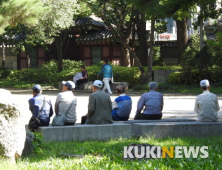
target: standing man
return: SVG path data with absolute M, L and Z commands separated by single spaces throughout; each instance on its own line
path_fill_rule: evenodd
M 137 104 L 137 109 L 136 114 L 134 120 L 142 119 L 151 120 L 158 120 L 162 118 L 163 100 L 163 96 L 162 94 L 158 92 L 158 84 L 155 82 L 150 82 L 149 85 L 149 92 L 143 94 L 140 98 Z M 140 112 L 143 110 L 143 113 Z
M 82 117 L 82 121 L 81 124 L 85 124 L 83 123 L 90 124 L 112 124 L 113 122 L 111 113 L 112 109 L 112 105 L 111 103 L 110 96 L 102 91 L 101 88 L 102 90 L 103 83 L 99 80 L 95 80 L 93 84 L 93 93 L 89 95 L 88 113 L 87 115 Z
M 74 96 L 72 91 L 74 90 L 75 86 L 75 84 L 71 81 L 62 81 L 63 87 L 63 91 L 57 95 L 55 106 L 55 111 L 56 115 L 60 115 L 65 114 L 69 107 L 70 107 L 71 103 L 72 105 L 68 113 L 67 114 L 64 125 L 74 125 L 76 121 L 76 112 L 77 98 Z
M 40 126 L 48 126 L 50 121 L 50 117 L 53 115 L 53 111 L 51 101 L 46 99 L 42 94 L 42 90 L 40 85 L 36 84 L 37 85 L 34 85 L 32 89 L 33 91 L 33 98 L 29 99 L 29 110 L 31 111 L 33 118 L 38 116 L 39 112 L 41 109 L 43 105 L 45 99 L 45 103 L 41 114 L 39 117 L 40 122 Z
M 198 95 L 195 102 L 195 106 L 194 111 L 198 113 L 197 117 L 198 119 L 198 121 L 213 122 L 218 121 L 218 117 L 217 113 L 220 109 L 218 102 L 218 100 L 217 96 L 209 91 L 210 89 L 210 85 L 208 80 L 203 80 L 201 81 L 200 82 L 200 88 L 203 92 L 202 94 Z
M 108 59 L 104 59 L 103 61 L 103 65 L 100 71 L 97 75 L 97 79 L 98 77 L 102 72 L 103 74 L 103 78 L 104 86 L 102 90 L 104 93 L 107 88 L 109 95 L 112 95 L 112 92 L 110 88 L 109 82 L 112 78 L 113 77 L 113 73 L 112 66 L 108 64 Z

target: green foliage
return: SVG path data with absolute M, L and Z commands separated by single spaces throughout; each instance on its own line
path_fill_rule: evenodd
M 163 60 L 161 56 L 160 49 L 160 47 L 154 47 L 153 50 L 154 50 L 153 53 L 153 65 L 156 65 L 154 66 L 159 65 L 163 65 Z
M 222 51 L 222 33 L 217 32 L 219 33 L 215 34 L 217 35 L 217 38 L 213 40 L 209 40 L 207 41 L 207 45 L 208 45 L 210 50 L 214 56 L 215 65 L 219 66 L 220 68 L 222 65 L 222 55 L 221 57 Z
M 18 70 L 4 70 L 0 71 L 0 78 L 6 78 L 6 80 L 12 81 L 19 82 L 19 81 L 36 83 L 43 84 L 50 84 L 52 85 L 58 82 L 57 77 L 57 68 L 58 62 L 54 60 L 50 60 L 52 61 L 46 62 L 37 68 L 33 68 L 27 69 L 29 68 Z M 80 66 L 84 64 L 82 61 L 63 60 L 63 63 L 65 70 L 75 68 L 80 70 Z M 72 73 L 68 73 L 71 74 L 73 74 Z M 75 74 L 71 75 L 73 76 Z
M 191 41 L 189 45 L 186 49 L 182 57 L 181 64 L 184 74 L 189 78 L 186 83 L 192 84 L 191 83 L 197 78 L 192 78 L 192 76 L 197 74 L 196 72 L 191 73 L 192 71 L 193 70 L 198 69 L 199 73 L 198 75 L 200 78 L 201 79 L 206 78 L 207 75 L 210 74 L 209 71 L 213 66 L 214 62 L 212 53 L 209 50 L 209 48 L 206 44 L 200 52 L 199 37 L 199 35 L 193 35 Z
M 7 0 L 3 1 L 0 1 L 4 3 L 0 3 L 0 34 L 2 34 L 5 27 L 9 26 L 10 25 L 15 26 L 19 23 L 25 24 L 31 26 L 32 26 L 37 23 L 38 23 L 39 20 L 44 14 L 47 10 L 48 8 L 45 6 L 44 5 L 42 1 L 32 0 Z
M 174 72 L 172 73 L 168 76 L 167 82 L 168 81 L 169 83 L 176 84 L 181 84 L 182 76 L 181 72 Z
M 163 20 L 157 19 L 156 22 L 155 27 L 155 31 L 159 34 L 163 33 L 167 31 L 167 22 L 166 22 Z
M 43 143 L 43 138 L 42 134 L 38 133 L 39 132 L 36 132 L 32 133 L 34 136 L 34 140 L 32 142 L 34 148 L 34 152 L 37 154 L 39 154 L 43 153 L 42 146 L 43 148 L 44 141 Z

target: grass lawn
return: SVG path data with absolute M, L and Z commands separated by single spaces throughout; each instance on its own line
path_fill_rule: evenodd
M 198 169 L 196 170 L 208 169 L 212 170 L 215 169 L 222 170 L 222 160 L 221 156 L 222 148 L 222 137 L 210 137 L 208 138 L 176 138 L 158 139 L 150 138 L 130 139 L 126 139 L 112 140 L 105 142 L 90 141 L 84 142 L 55 142 L 45 143 L 43 147 L 41 152 L 32 156 L 27 157 L 17 160 L 17 164 L 13 165 L 8 164 L 2 160 L 0 163 L 1 164 L 0 169 L 8 170 L 29 169 L 43 170 L 52 169 L 60 170 L 83 169 L 91 169 L 95 170 L 100 169 L 112 169 L 116 170 L 135 169 L 159 169 L 163 170 L 168 169 L 191 169 L 189 170 Z M 158 146 L 208 146 L 209 157 L 205 159 L 201 158 L 177 159 L 170 158 L 162 159 L 150 159 L 136 160 L 132 161 L 123 159 L 123 147 L 128 145 L 131 143 L 147 143 Z M 84 158 L 65 158 L 56 156 L 60 153 L 67 153 L 84 155 Z

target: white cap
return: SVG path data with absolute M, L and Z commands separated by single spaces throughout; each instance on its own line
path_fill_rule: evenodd
M 75 88 L 75 85 L 73 81 L 62 81 L 62 84 L 66 86 L 71 90 Z
M 98 87 L 102 87 L 103 85 L 102 81 L 98 80 L 95 80 L 93 83 L 93 85 Z
M 206 78 L 205 80 L 201 80 L 200 82 L 200 86 L 203 87 L 208 87 L 210 84 L 208 80 Z

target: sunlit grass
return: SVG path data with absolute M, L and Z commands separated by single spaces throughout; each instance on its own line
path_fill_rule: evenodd
M 104 142 L 95 141 L 77 142 L 47 142 L 45 143 L 41 153 L 23 158 L 18 160 L 15 165 L 8 164 L 7 162 L 3 161 L 0 162 L 0 169 L 7 169 L 11 170 L 16 169 L 37 169 L 57 169 L 91 169 L 95 170 L 100 169 L 112 169 L 116 170 L 135 169 L 195 169 L 222 169 L 222 160 L 221 156 L 222 146 L 222 137 L 213 137 L 209 138 L 172 138 L 162 139 L 148 138 L 130 139 L 126 139 L 112 140 Z M 147 143 L 158 146 L 209 146 L 209 158 L 205 159 L 198 158 L 196 159 L 192 158 L 186 159 L 173 159 L 169 158 L 163 159 L 134 160 L 135 161 L 127 160 L 123 159 L 123 147 L 127 146 L 132 143 Z M 66 158 L 57 156 L 60 153 L 68 153 L 73 154 L 84 155 L 84 158 Z

